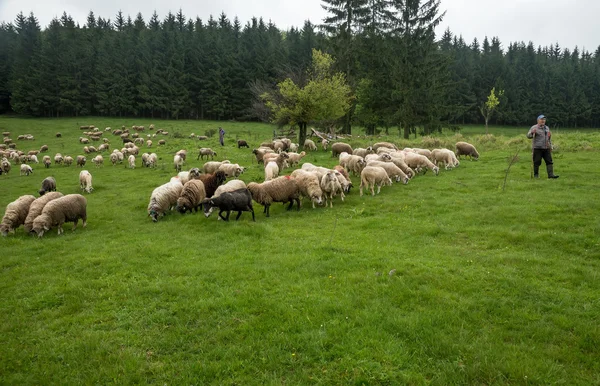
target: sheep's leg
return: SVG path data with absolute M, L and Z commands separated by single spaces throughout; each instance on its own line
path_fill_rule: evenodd
M 294 199 L 292 199 L 292 201 L 291 199 L 287 208 L 287 210 L 291 210 L 293 206 L 294 202 Z
M 78 218 L 77 217 L 74 221 L 74 225 L 73 226 L 72 231 L 75 231 L 77 227 L 78 222 Z
M 269 213 L 270 205 L 266 205 L 265 207 L 266 217 L 270 217 Z
M 220 210 L 218 216 L 225 221 L 229 221 L 224 217 L 223 218 L 222 212 L 223 214 L 224 210 Z
M 238 220 L 241 216 L 242 212 L 243 211 L 239 210 L 235 220 L 238 221 Z
M 62 224 L 59 224 L 58 227 L 58 235 L 62 234 L 63 233 Z
M 370 184 L 370 189 L 373 197 L 375 194 L 374 190 L 375 184 L 376 183 L 371 183 L 373 184 Z
M 379 194 L 381 189 L 381 184 L 380 184 L 376 187 L 378 187 L 377 192 L 377 194 Z
M 341 200 L 344 201 L 345 197 L 344 192 L 343 194 L 343 189 L 341 192 Z
M 296 198 L 297 206 L 297 210 L 299 211 L 301 206 L 301 202 L 299 198 Z
M 229 211 L 226 211 L 226 216 L 225 221 L 229 221 L 229 219 L 231 211 L 227 210 Z
M 255 215 L 254 211 L 252 207 L 249 207 L 250 211 L 252 215 L 252 221 L 255 222 Z

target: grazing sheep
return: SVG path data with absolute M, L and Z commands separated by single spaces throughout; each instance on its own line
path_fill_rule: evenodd
M 185 214 L 188 210 L 190 213 L 193 211 L 197 212 L 199 207 L 202 205 L 202 201 L 206 198 L 206 193 L 203 182 L 197 179 L 193 179 L 186 182 L 183 186 L 183 188 L 177 201 L 177 209 L 180 213 Z
M 21 176 L 24 175 L 28 176 L 33 173 L 33 169 L 28 165 L 26 164 L 22 164 L 20 167 L 20 174 Z
M 185 162 L 187 158 L 187 150 L 183 149 L 181 149 L 174 155 L 179 155 L 182 159 Z
M 203 166 L 203 172 L 207 174 L 213 173 L 217 171 L 221 165 L 226 163 L 230 163 L 230 161 L 229 160 L 225 160 L 223 161 L 212 161 L 206 162 Z
M 5 158 L 3 158 L 1 164 L 0 162 L 0 167 L 2 171 L 2 172 L 6 174 L 10 172 L 11 168 L 11 165 L 9 161 Z
M 422 155 L 426 157 L 430 160 L 432 160 L 432 153 L 430 150 L 421 148 L 413 148 L 413 151 L 418 154 Z
M 86 162 L 87 161 L 85 156 L 78 155 L 76 158 L 76 164 L 81 167 L 85 166 Z
M 392 181 L 388 176 L 386 170 L 378 166 L 366 166 L 361 173 L 360 196 L 364 195 L 363 194 L 363 187 L 370 189 L 373 196 L 375 195 L 374 188 L 376 184 L 378 187 L 377 194 L 379 194 L 381 189 L 381 185 L 385 185 L 392 186 Z
M 64 161 L 64 157 L 59 153 L 57 153 L 54 158 L 54 160 L 55 164 L 59 165 L 63 163 Z
M 171 181 L 160 186 L 153 190 L 147 210 L 148 212 L 148 216 L 152 218 L 152 221 L 156 222 L 163 216 L 164 216 L 169 209 L 177 204 L 177 201 L 183 189 L 183 185 L 178 181 Z
M 394 179 L 398 182 L 402 181 L 403 184 L 407 184 L 410 178 L 397 166 L 393 162 L 370 161 L 366 166 L 378 166 L 383 168 L 391 179 L 394 180 Z
M 212 197 L 217 197 L 221 194 L 227 192 L 231 192 L 236 190 L 243 189 L 247 188 L 246 184 L 241 180 L 237 179 L 233 179 L 224 184 L 219 186 L 215 191 Z
M 345 143 L 341 142 L 337 142 L 333 144 L 332 144 L 331 148 L 332 152 L 332 157 L 336 157 L 343 152 L 347 152 L 349 154 L 353 154 L 353 150 L 351 146 Z
M 162 145 L 161 146 L 166 144 L 166 141 L 162 139 L 160 141 L 159 139 L 158 145 Z
M 80 173 L 79 178 L 80 186 L 81 190 L 86 191 L 84 192 L 90 193 L 93 191 L 92 182 L 92 175 L 86 170 L 82 170 Z
M 33 163 L 39 163 L 39 161 L 36 155 L 29 155 L 28 158 L 28 162 Z
M 293 166 L 297 165 L 300 161 L 306 154 L 307 153 L 303 151 L 300 153 L 290 152 L 286 153 L 288 157 L 288 164 L 293 167 Z
M 303 146 L 304 150 L 312 151 L 316 151 L 317 149 L 315 142 L 309 139 L 306 139 L 304 144 Z
M 64 161 L 63 161 L 65 166 L 71 166 L 74 160 L 71 156 L 65 156 Z
M 274 150 L 274 141 L 270 142 L 262 142 L 259 147 L 264 148 L 272 148 L 270 149 Z
M 92 159 L 92 162 L 98 167 L 102 166 L 104 160 L 102 155 L 98 155 Z
M 151 153 L 148 159 L 148 165 L 146 166 L 154 168 L 157 166 L 158 158 L 157 154 L 155 153 Z
M 238 177 L 246 170 L 238 164 L 233 164 L 225 163 L 221 165 L 220 165 L 218 169 L 216 170 L 221 171 L 223 171 L 225 174 L 227 178 L 232 177 Z
M 321 143 L 323 151 L 326 151 L 328 147 L 329 143 L 329 140 L 325 139 L 322 139 Z
M 30 233 L 33 228 L 33 223 L 35 219 L 41 214 L 44 207 L 47 203 L 53 200 L 64 196 L 59 192 L 50 192 L 36 199 L 32 202 L 30 207 L 26 218 L 23 225 L 25 233 Z
M 148 167 L 148 162 L 150 154 L 148 153 L 143 153 L 141 157 L 142 162 L 142 166 L 144 167 Z
M 146 146 L 149 148 L 151 148 L 153 143 L 152 140 L 147 140 L 146 142 Z
M 41 188 L 39 191 L 39 195 L 42 196 L 48 192 L 56 191 L 56 180 L 52 177 L 47 177 L 42 181 Z
M 340 165 L 346 169 L 350 172 L 357 176 L 359 176 L 362 170 L 366 166 L 366 162 L 363 157 L 356 155 L 349 155 L 342 159 L 340 154 Z
M 26 154 L 30 156 L 33 155 L 38 155 L 39 153 L 39 151 L 37 150 L 32 150 L 34 151 L 30 151 Z
M 389 156 L 390 158 L 389 162 L 393 163 L 401 169 L 408 177 L 412 179 L 416 174 L 414 170 L 408 166 L 404 160 L 404 156 L 405 157 L 403 152 L 399 151 L 399 152 L 390 153 L 389 155 L 385 153 L 385 156 Z M 384 161 L 387 162 L 389 161 Z
M 335 171 L 332 170 L 321 177 L 320 183 L 321 189 L 325 198 L 325 206 L 327 206 L 327 202 L 329 198 L 330 207 L 333 207 L 333 198 L 340 192 L 342 201 L 344 201 L 345 195 L 344 195 L 342 186 L 339 181 L 336 175 Z
M 436 176 L 439 174 L 439 167 L 435 165 L 426 157 L 422 155 L 416 153 L 406 152 L 404 155 L 404 160 L 407 165 L 418 173 L 422 170 L 426 170 L 429 169 L 433 171 Z
M 98 152 L 108 151 L 110 147 L 110 145 L 106 143 L 101 144 L 98 148 Z
M 135 169 L 135 162 L 136 160 L 134 155 L 129 155 L 128 160 L 128 164 L 131 169 Z
M 202 159 L 206 156 L 208 160 L 209 155 L 211 158 L 212 161 L 217 154 L 218 153 L 214 152 L 211 148 L 201 148 L 198 155 L 197 160 Z
M 287 145 L 286 143 L 281 140 L 274 140 L 273 143 L 273 148 L 275 152 L 279 153 L 286 150 L 288 146 Z
M 266 167 L 266 165 L 271 161 L 276 163 L 280 172 L 283 170 L 286 165 L 286 161 L 289 157 L 287 153 L 283 152 L 283 153 L 278 154 L 272 153 L 274 154 L 268 154 L 263 157 L 263 161 Z
M 213 196 L 217 188 L 221 185 L 226 181 L 226 177 L 224 172 L 220 171 L 216 171 L 215 173 L 211 174 L 206 174 L 200 175 L 199 179 L 204 183 L 206 193 L 206 197 L 209 198 Z
M 197 137 L 198 140 L 207 140 L 208 138 L 207 136 L 199 135 Z
M 296 180 L 298 185 L 299 190 L 302 197 L 306 197 L 311 200 L 313 209 L 315 208 L 315 204 L 320 205 L 322 202 L 323 192 L 320 185 L 320 181 L 317 173 L 313 172 L 309 172 L 301 169 L 297 169 L 292 172 L 290 176 Z
M 335 165 L 333 169 L 333 170 L 337 171 L 341 174 L 348 180 L 350 180 L 350 177 L 347 171 L 343 166 L 339 165 Z
M 51 164 L 51 160 L 50 156 L 47 156 L 47 155 L 43 157 L 42 162 L 46 168 L 49 168 Z
M 177 172 L 181 171 L 184 161 L 182 157 L 179 155 L 175 155 L 173 161 L 175 169 Z
M 455 153 L 457 158 L 460 158 L 461 155 L 469 156 L 471 160 L 476 159 L 474 160 L 478 160 L 479 156 L 479 154 L 476 149 L 472 144 L 465 142 L 458 142 L 455 144 L 456 148 L 456 153 Z
M 47 152 L 49 149 L 47 145 L 42 145 L 40 149 L 40 152 Z
M 272 161 L 268 162 L 264 169 L 265 177 L 265 181 L 267 181 L 271 180 L 279 175 L 280 170 L 276 162 Z
M 75 230 L 79 219 L 81 218 L 83 223 L 82 227 L 86 227 L 87 217 L 87 202 L 86 198 L 79 194 L 69 194 L 50 201 L 44 206 L 41 214 L 34 219 L 32 229 L 40 239 L 44 233 L 50 230 L 52 226 L 57 226 L 59 235 L 63 233 L 62 225 L 66 222 L 74 222 L 73 230 Z
M 439 167 L 439 163 L 442 162 L 444 163 L 445 170 L 452 169 L 458 165 L 455 161 L 457 161 L 453 151 L 446 149 L 432 149 L 432 161 L 435 165 Z
M 247 142 L 248 141 L 242 140 L 238 140 L 237 143 L 238 149 L 243 147 L 248 148 L 249 148 L 249 146 Z
M 13 233 L 20 225 L 24 224 L 31 205 L 35 198 L 33 195 L 25 195 L 20 197 L 16 200 L 8 204 L 6 208 L 5 213 L 0 224 L 0 232 L 3 236 L 7 236 L 8 233 Z
M 179 172 L 177 177 L 178 177 L 183 185 L 189 181 L 192 180 L 196 179 L 196 180 L 200 179 L 200 174 L 201 176 L 200 170 L 197 168 L 193 168 L 188 171 Z
M 374 152 L 373 148 L 372 147 L 368 147 L 366 148 L 360 148 L 354 149 L 352 154 L 355 155 L 365 158 L 368 154 L 373 154 Z
M 220 209 L 218 216 L 225 221 L 229 221 L 229 218 L 231 211 L 237 211 L 236 222 L 240 217 L 243 211 L 247 211 L 252 213 L 252 220 L 255 221 L 255 216 L 252 204 L 252 196 L 250 192 L 247 188 L 243 188 L 229 192 L 224 192 L 217 197 L 208 198 L 203 201 L 205 216 L 209 218 L 215 207 Z M 226 217 L 223 216 L 223 212 L 226 212 Z
M 262 148 L 254 149 L 252 153 L 255 155 L 258 164 L 263 163 L 263 159 L 266 154 L 269 154 L 274 153 L 274 150 L 270 148 L 260 147 Z
M 383 147 L 391 149 L 398 150 L 398 147 L 392 143 L 388 142 L 377 142 L 379 143 L 375 143 L 372 147 L 373 150 L 377 152 L 378 148 Z
M 297 208 L 300 209 L 300 193 L 298 185 L 295 179 L 293 179 L 288 176 L 283 176 L 259 184 L 259 183 L 252 182 L 248 184 L 248 189 L 252 195 L 252 197 L 255 201 L 264 206 L 264 212 L 269 218 L 270 206 L 273 202 L 280 202 L 285 203 L 289 202 L 288 211 L 293 207 L 294 202 L 297 202 Z

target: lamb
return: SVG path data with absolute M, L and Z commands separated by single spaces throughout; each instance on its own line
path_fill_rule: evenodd
M 63 161 L 65 166 L 71 166 L 74 160 L 71 156 L 65 156 L 64 161 Z
M 415 153 L 407 152 L 404 156 L 404 160 L 406 164 L 417 172 L 419 172 L 423 169 L 427 170 L 428 169 L 432 170 L 436 176 L 439 174 L 439 167 L 435 165 L 426 157 L 422 155 Z
M 203 172 L 207 174 L 213 173 L 217 171 L 221 165 L 226 163 L 230 163 L 230 161 L 229 160 L 225 160 L 220 162 L 216 161 L 212 161 L 206 162 L 203 166 Z
M 386 185 L 391 186 L 392 182 L 388 176 L 386 170 L 378 166 L 366 166 L 361 173 L 360 196 L 364 195 L 363 194 L 363 187 L 370 188 L 371 192 L 373 196 L 375 195 L 374 188 L 376 184 L 378 187 L 377 194 L 379 194 L 382 185 Z
M 360 148 L 354 149 L 353 153 L 351 154 L 359 156 L 363 158 L 367 156 L 366 155 L 375 153 L 372 147 L 368 147 L 366 148 Z
M 41 214 L 34 219 L 32 229 L 40 239 L 45 232 L 49 231 L 52 226 L 57 226 L 59 235 L 63 233 L 62 225 L 66 222 L 74 222 L 73 230 L 77 228 L 78 221 L 81 217 L 84 227 L 86 226 L 87 218 L 87 202 L 86 198 L 79 194 L 70 194 L 50 201 L 44 206 Z
M 267 181 L 271 180 L 279 175 L 280 170 L 276 162 L 272 161 L 267 163 L 264 170 L 265 176 L 265 181 Z
M 160 186 L 153 190 L 147 210 L 149 215 L 153 222 L 157 222 L 162 216 L 164 216 L 169 209 L 177 204 L 177 201 L 180 196 L 184 186 L 178 181 L 171 181 Z
M 13 233 L 20 225 L 24 224 L 31 205 L 35 198 L 33 195 L 25 195 L 20 197 L 16 200 L 8 204 L 6 208 L 5 213 L 0 224 L 0 232 L 2 236 L 6 236 L 10 233 Z
M 342 186 L 339 181 L 336 175 L 335 171 L 331 171 L 322 176 L 320 183 L 321 188 L 325 198 L 325 206 L 327 206 L 327 201 L 329 198 L 330 207 L 333 207 L 333 198 L 340 192 L 342 201 L 344 201 L 345 196 L 344 195 Z
M 314 172 L 310 172 L 303 170 L 300 169 L 292 171 L 291 175 L 297 182 L 301 196 L 307 197 L 311 200 L 313 209 L 315 208 L 315 203 L 319 205 L 322 203 L 323 192 L 320 185 L 320 181 L 318 175 Z
M 76 164 L 81 167 L 85 166 L 86 162 L 86 157 L 79 155 L 76 158 Z
M 211 174 L 204 174 L 199 176 L 199 178 L 204 184 L 205 189 L 206 193 L 206 197 L 209 198 L 213 196 L 217 188 L 221 185 L 226 181 L 226 177 L 224 172 L 220 171 L 216 171 L 215 173 Z
M 183 188 L 177 201 L 177 209 L 180 213 L 184 214 L 188 211 L 192 212 L 192 210 L 197 212 L 199 207 L 201 207 L 203 201 L 206 197 L 206 193 L 203 182 L 199 180 L 194 179 L 187 182 L 183 185 Z
M 198 155 L 197 160 L 202 159 L 206 156 L 208 160 L 209 155 L 211 158 L 212 161 L 217 154 L 218 153 L 214 152 L 211 148 L 201 148 Z
M 205 216 L 209 217 L 215 207 L 219 208 L 219 212 L 218 216 L 225 221 L 229 221 L 229 218 L 231 211 L 237 211 L 236 221 L 239 219 L 243 211 L 248 211 L 252 213 L 252 220 L 255 221 L 255 216 L 252 204 L 252 196 L 250 192 L 247 188 L 243 188 L 230 192 L 225 192 L 220 195 L 221 196 L 205 199 L 202 203 L 205 209 Z M 226 212 L 226 217 L 223 216 L 223 212 Z
M 39 195 L 42 196 L 46 193 L 49 192 L 56 191 L 56 180 L 52 177 L 46 177 L 42 182 L 41 188 L 39 191 Z
M 98 167 L 102 166 L 104 161 L 103 157 L 102 155 L 98 155 L 92 159 L 92 162 Z
M 24 231 L 29 234 L 32 230 L 34 220 L 41 214 L 44 207 L 47 203 L 53 200 L 64 196 L 59 192 L 50 192 L 38 198 L 32 202 L 30 207 L 26 218 L 24 224 Z
M 184 161 L 182 157 L 178 154 L 174 156 L 174 160 L 173 161 L 175 169 L 177 172 L 181 171 Z
M 128 164 L 131 169 L 135 169 L 135 156 L 133 155 L 129 155 L 128 160 Z
M 353 150 L 351 146 L 348 144 L 341 142 L 337 142 L 333 144 L 332 144 L 331 148 L 332 152 L 332 157 L 336 157 L 337 156 L 343 152 L 347 152 L 349 154 L 353 154 Z
M 28 176 L 33 173 L 33 169 L 28 165 L 26 164 L 22 164 L 20 167 L 20 174 L 21 176 L 24 175 Z
M 316 146 L 315 142 L 309 139 L 306 139 L 304 144 L 303 146 L 304 150 L 315 151 L 317 150 L 317 146 Z
M 455 144 L 456 148 L 456 155 L 458 159 L 462 155 L 469 156 L 472 161 L 473 159 L 478 160 L 479 156 L 479 154 L 476 149 L 472 144 L 465 142 L 458 142 Z
M 398 166 L 391 162 L 371 161 L 366 166 L 378 166 L 383 168 L 391 179 L 395 179 L 397 183 L 398 182 L 402 181 L 403 184 L 408 184 L 409 178 Z
M 384 147 L 396 150 L 398 150 L 398 147 L 392 143 L 388 142 L 377 142 L 379 143 L 375 143 L 372 147 L 373 150 L 376 151 L 381 147 Z
M 295 179 L 293 179 L 288 176 L 283 176 L 261 183 L 252 182 L 248 184 L 248 189 L 252 195 L 252 197 L 255 201 L 264 206 L 264 212 L 266 217 L 270 217 L 270 207 L 273 202 L 280 202 L 285 203 L 289 202 L 288 211 L 293 207 L 294 202 L 296 202 L 298 210 L 300 209 L 300 193 L 298 185 Z
M 293 166 L 297 165 L 300 161 L 306 154 L 305 150 L 300 153 L 290 152 L 286 153 L 288 157 L 288 164 L 293 167 Z
M 249 146 L 247 142 L 248 141 L 242 140 L 238 140 L 237 143 L 238 149 L 243 147 L 248 148 L 249 148 Z
M 255 154 L 256 160 L 257 158 L 257 163 L 262 163 L 263 161 L 264 156 L 267 154 L 274 153 L 274 152 L 275 151 L 270 148 L 266 148 L 260 147 L 262 148 L 254 149 L 252 153 Z
M 92 182 L 92 175 L 86 170 L 82 170 L 80 173 L 79 178 L 80 186 L 81 190 L 86 191 L 84 192 L 90 193 L 93 191 Z
M 219 166 L 218 171 L 223 171 L 225 174 L 227 178 L 232 177 L 238 177 L 246 170 L 238 164 L 236 164 L 224 163 Z

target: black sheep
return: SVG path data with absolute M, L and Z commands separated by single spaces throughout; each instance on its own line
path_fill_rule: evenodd
M 56 191 L 56 182 L 54 178 L 52 177 L 46 177 L 42 182 L 42 186 L 39 192 L 40 196 L 43 196 L 46 192 Z
M 248 143 L 244 140 L 239 140 L 237 141 L 238 147 L 238 149 L 243 147 L 248 148 L 249 148 L 249 147 Z
M 225 221 L 229 221 L 230 211 L 237 211 L 236 221 L 239 219 L 243 211 L 248 211 L 252 213 L 252 220 L 255 221 L 255 216 L 252 204 L 252 197 L 249 191 L 245 189 L 240 189 L 230 192 L 225 192 L 218 196 L 218 197 L 206 199 L 202 202 L 204 210 L 205 216 L 209 217 L 215 207 L 220 209 L 218 216 Z M 226 216 L 221 215 L 226 211 Z

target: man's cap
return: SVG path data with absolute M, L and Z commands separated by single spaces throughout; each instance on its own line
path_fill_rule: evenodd
M 542 119 L 546 119 L 546 116 L 542 114 L 543 115 L 539 115 L 537 118 L 538 120 Z

